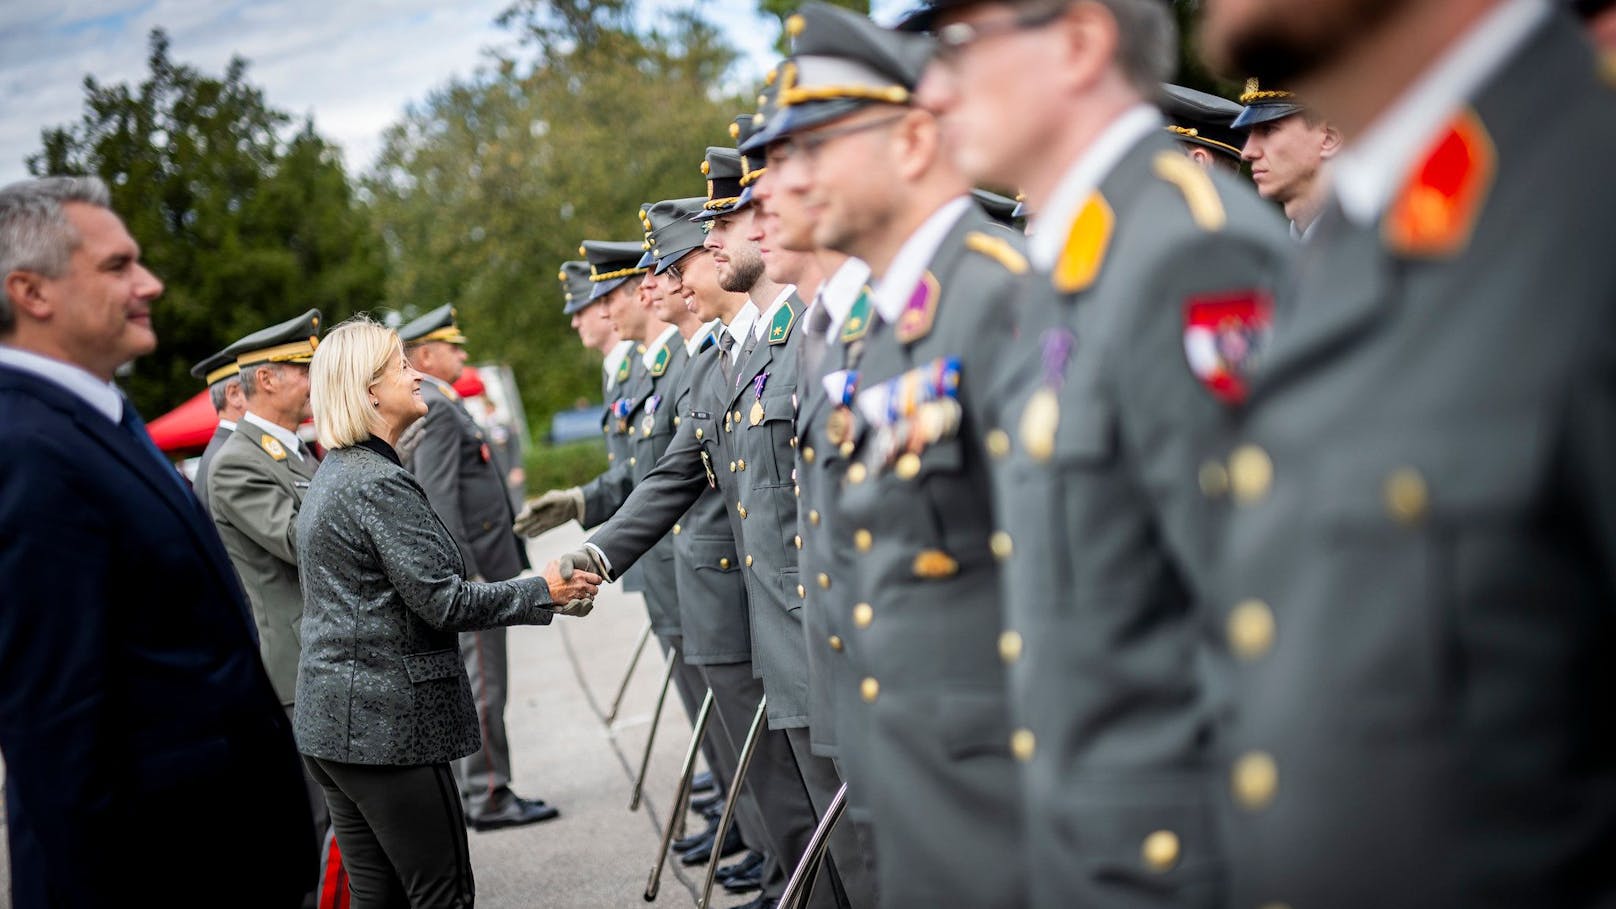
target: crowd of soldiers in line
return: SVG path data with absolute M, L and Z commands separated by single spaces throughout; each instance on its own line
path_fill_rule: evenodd
M 593 534 L 563 561 L 640 590 L 690 716 L 713 716 L 700 747 L 717 783 L 705 828 L 675 845 L 691 864 L 746 852 L 718 880 L 773 908 L 824 819 L 830 845 L 803 903 L 821 907 L 1599 905 L 1616 889 L 1616 732 L 1605 709 L 1616 515 L 1607 467 L 1616 451 L 1615 263 L 1597 248 L 1616 190 L 1601 162 L 1616 136 L 1611 77 L 1565 10 L 1538 0 L 1204 3 L 1208 60 L 1249 80 L 1238 104 L 1165 82 L 1177 50 L 1170 10 L 1160 0 L 937 0 L 893 28 L 813 2 L 788 22 L 793 48 L 731 131 L 735 147 L 708 147 L 690 196 L 642 205 L 637 240 L 587 241 L 560 272 L 567 312 L 584 345 L 602 352 L 608 469 L 585 485 L 535 497 L 513 519 L 527 537 L 576 519 Z M 252 599 L 271 679 L 296 678 L 296 636 L 267 617 L 301 609 L 283 504 L 298 494 L 307 386 L 256 363 L 307 362 L 317 313 L 249 337 L 198 369 L 220 403 L 239 369 L 255 425 L 205 460 L 198 482 Z M 434 393 L 421 442 L 406 451 L 478 578 L 510 577 L 526 567 L 500 473 L 449 385 L 465 358 L 454 310 L 442 306 L 400 332 Z M 500 826 L 554 811 L 511 794 L 502 725 L 503 631 L 468 635 L 464 655 L 485 710 L 485 750 L 461 763 L 470 815 Z M 288 468 L 277 493 L 245 479 L 255 448 Z M 1579 3 L 1597 33 L 1616 31 L 1603 3 Z M 971 188 L 1017 189 L 1018 201 Z

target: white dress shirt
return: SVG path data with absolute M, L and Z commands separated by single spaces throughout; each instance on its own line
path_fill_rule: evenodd
M 280 426 L 248 410 L 244 415 L 242 422 L 251 424 L 269 434 L 280 442 L 290 455 L 297 458 L 301 462 L 303 458 L 301 439 L 295 433 Z
M 670 343 L 673 336 L 678 333 L 677 326 L 669 325 L 648 346 L 642 357 L 642 363 L 648 370 L 654 365 L 657 353 L 666 345 Z
M 734 356 L 738 357 L 743 346 L 742 340 L 759 319 L 759 312 L 756 305 L 749 299 L 728 323 L 721 323 L 721 334 L 726 332 L 735 338 L 735 347 Z
M 230 432 L 234 432 L 237 427 L 237 423 L 234 421 L 226 420 L 221 418 L 218 422 L 218 426 Z
M 1057 184 L 1049 200 L 1037 214 L 1037 227 L 1029 232 L 1028 250 L 1031 263 L 1041 271 L 1051 271 L 1058 261 L 1067 238 L 1066 231 L 1089 198 L 1130 149 L 1152 132 L 1160 132 L 1164 122 L 1158 110 L 1149 104 L 1140 104 L 1130 108 L 1114 120 L 1071 165 Z
M 0 345 L 0 364 L 28 373 L 55 384 L 79 398 L 116 425 L 122 421 L 123 395 L 113 383 L 102 380 L 76 365 L 10 346 Z
M 943 240 L 973 203 L 969 196 L 959 196 L 943 204 L 906 239 L 876 287 L 873 301 L 878 312 L 887 324 L 894 325 L 909 302 L 915 288 L 922 279 Z

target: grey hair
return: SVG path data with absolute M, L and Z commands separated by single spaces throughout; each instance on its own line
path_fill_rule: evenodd
M 1161 94 L 1161 84 L 1173 78 L 1177 63 L 1178 28 L 1170 5 L 1159 0 L 1098 0 L 1117 21 L 1119 37 L 1117 62 L 1127 80 L 1147 100 L 1156 100 Z
M 82 239 L 63 211 L 64 204 L 80 203 L 110 209 L 110 194 L 104 182 L 96 177 L 51 176 L 15 182 L 0 189 L 0 279 L 15 271 L 31 271 L 53 278 L 62 276 L 67 270 L 72 253 L 78 248 Z M 0 291 L 0 334 L 9 333 L 14 327 L 15 315 L 8 295 Z
M 273 370 L 278 372 L 281 364 L 275 363 L 261 363 L 256 365 L 242 368 L 239 373 L 242 389 L 246 398 L 250 399 L 257 396 L 259 389 L 259 375 L 261 370 Z
M 227 396 L 228 390 L 232 385 L 241 386 L 240 374 L 227 377 L 210 385 L 208 389 L 211 404 L 216 412 L 223 412 L 227 405 Z

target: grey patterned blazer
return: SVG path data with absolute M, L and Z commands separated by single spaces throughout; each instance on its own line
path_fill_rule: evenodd
M 304 607 L 301 633 L 303 648 L 297 679 L 294 731 L 302 753 L 327 760 L 366 764 L 411 765 L 443 762 L 475 752 L 481 746 L 478 720 L 455 633 L 518 624 L 548 624 L 552 616 L 548 587 L 542 579 L 530 578 L 491 583 L 468 583 L 459 547 L 428 502 L 424 491 L 385 444 L 372 439 L 361 445 L 330 451 L 305 496 L 296 523 Z

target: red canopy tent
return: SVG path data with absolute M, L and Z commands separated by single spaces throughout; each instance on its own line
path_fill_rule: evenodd
M 174 409 L 148 423 L 148 429 L 157 446 L 166 454 L 179 455 L 197 452 L 206 447 L 218 424 L 218 417 L 210 402 L 208 393 L 204 390 Z

